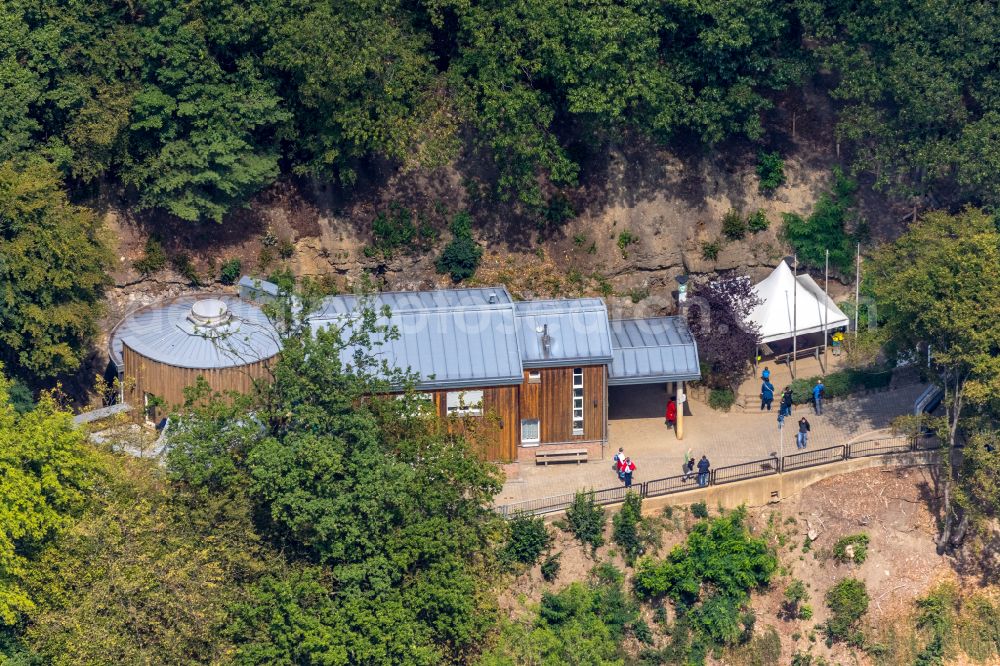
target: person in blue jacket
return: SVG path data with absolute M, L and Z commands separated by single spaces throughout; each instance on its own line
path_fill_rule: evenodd
M 822 415 L 822 404 L 824 389 L 824 385 L 821 379 L 818 379 L 816 384 L 813 389 L 814 409 L 816 415 Z
M 762 382 L 760 398 L 761 396 L 761 410 L 762 412 L 765 408 L 771 412 L 771 407 L 774 396 L 774 386 L 766 377 Z

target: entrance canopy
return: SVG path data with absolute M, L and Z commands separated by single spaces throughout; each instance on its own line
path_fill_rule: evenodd
M 644 319 L 611 320 L 610 324 L 613 359 L 609 369 L 608 385 L 613 386 L 659 383 L 698 380 L 701 376 L 696 343 L 683 318 L 675 316 Z
M 800 275 L 796 279 L 786 262 L 782 261 L 769 276 L 753 288 L 762 301 L 750 314 L 749 321 L 759 326 L 761 341 L 765 343 L 790 338 L 796 333 L 800 335 L 831 330 L 848 325 L 848 318 L 808 274 Z

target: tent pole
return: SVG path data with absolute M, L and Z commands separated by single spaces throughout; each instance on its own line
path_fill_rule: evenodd
M 797 278 L 797 252 L 793 257 L 793 343 L 792 366 L 792 378 L 795 379 L 797 367 Z
M 829 316 L 829 302 L 823 304 L 825 313 L 824 320 L 824 363 L 823 371 L 826 375 L 828 364 L 828 350 L 829 330 L 828 326 Z M 825 273 L 825 280 L 824 291 L 827 301 L 829 301 L 828 285 L 829 279 L 829 249 L 826 250 Z
M 858 332 L 858 327 L 860 315 L 859 289 L 860 285 L 860 241 L 857 245 L 856 266 L 855 297 L 855 331 L 856 337 Z

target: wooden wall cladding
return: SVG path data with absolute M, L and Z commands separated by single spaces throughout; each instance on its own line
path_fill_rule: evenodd
M 540 444 L 582 441 L 604 440 L 604 412 L 606 366 L 583 366 L 584 410 L 584 431 L 582 435 L 573 435 L 573 394 L 572 389 L 573 367 L 545 368 L 534 370 L 540 374 L 540 383 L 529 383 L 529 371 L 525 371 L 525 377 L 520 394 L 520 419 L 540 419 Z
M 470 439 L 486 460 L 501 462 L 510 462 L 517 459 L 517 451 L 520 435 L 520 423 L 518 415 L 518 398 L 519 386 L 487 387 L 457 389 L 458 392 L 483 390 L 483 416 L 463 416 L 449 417 L 447 411 L 447 395 L 449 391 L 436 391 L 432 392 L 436 410 L 442 418 L 447 419 L 453 432 L 463 432 L 468 434 Z
M 248 393 L 253 389 L 254 381 L 269 378 L 268 365 L 273 359 L 268 359 L 236 367 L 207 369 L 182 368 L 158 362 L 138 353 L 125 344 L 123 350 L 125 380 L 133 386 L 126 393 L 126 401 L 133 405 L 137 414 L 144 414 L 144 394 L 149 393 L 163 400 L 165 404 L 165 409 L 158 409 L 155 418 L 159 419 L 175 407 L 182 405 L 184 401 L 184 389 L 195 384 L 199 376 L 204 378 L 213 391 L 222 393 L 231 392 Z

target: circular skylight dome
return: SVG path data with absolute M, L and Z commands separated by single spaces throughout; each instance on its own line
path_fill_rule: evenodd
M 188 317 L 191 322 L 199 326 L 215 327 L 226 323 L 230 320 L 231 315 L 227 306 L 221 299 L 202 299 L 193 303 Z

